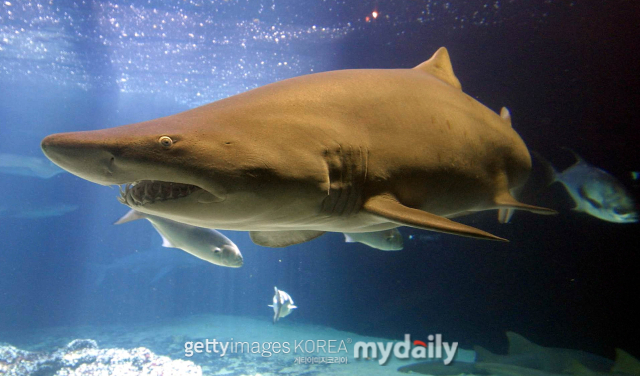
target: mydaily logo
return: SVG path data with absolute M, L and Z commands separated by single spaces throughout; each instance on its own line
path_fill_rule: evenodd
M 410 358 L 415 359 L 442 359 L 444 350 L 446 357 L 443 364 L 448 365 L 454 358 L 457 350 L 458 344 L 456 341 L 450 344 L 442 341 L 442 334 L 428 335 L 428 343 L 419 340 L 415 340 L 412 345 L 410 338 L 410 334 L 405 334 L 403 342 L 367 342 L 359 341 L 354 344 L 354 355 L 355 359 L 364 358 L 378 359 L 379 364 L 383 365 L 387 363 L 392 353 L 397 359 L 406 359 Z

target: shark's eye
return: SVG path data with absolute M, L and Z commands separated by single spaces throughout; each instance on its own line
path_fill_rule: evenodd
M 170 137 L 166 136 L 161 136 L 158 141 L 161 146 L 165 148 L 169 148 L 173 145 L 173 141 Z

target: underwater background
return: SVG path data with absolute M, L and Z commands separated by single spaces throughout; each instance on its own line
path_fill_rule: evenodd
M 45 333 L 52 328 L 65 328 L 145 325 L 206 314 L 257 319 L 271 330 L 273 286 L 288 291 L 299 308 L 276 325 L 313 325 L 368 336 L 401 340 L 406 332 L 419 339 L 437 333 L 467 349 L 477 344 L 496 352 L 507 351 L 506 331 L 514 331 L 541 345 L 577 349 L 611 358 L 619 347 L 640 358 L 638 298 L 640 294 L 640 226 L 636 223 L 611 223 L 570 209 L 575 205 L 560 183 L 529 190 L 526 202 L 559 210 L 557 217 L 517 212 L 509 224 L 500 224 L 494 211 L 475 214 L 458 220 L 508 239 L 509 243 L 489 242 L 403 227 L 404 250 L 388 253 L 357 243 L 346 243 L 343 234 L 329 234 L 310 242 L 280 250 L 254 246 L 246 232 L 223 231 L 243 251 L 244 267 L 237 269 L 222 268 L 161 246 L 162 240 L 146 220 L 113 226 L 128 209 L 117 201 L 118 188 L 98 186 L 61 171 L 34 173 L 51 168 L 40 150 L 40 140 L 50 133 L 106 128 L 169 115 L 285 78 L 329 70 L 359 68 L 412 68 L 427 59 L 442 45 L 448 48 L 454 70 L 466 93 L 497 112 L 503 105 L 510 109 L 514 127 L 528 146 L 563 171 L 575 161 L 568 148 L 618 179 L 636 199 L 638 195 L 640 98 L 640 7 L 636 1 L 310 1 L 2 1 L 0 10 L 0 158 L 17 163 L 0 162 L 0 341 L 22 348 L 65 345 L 70 338 Z M 544 175 L 536 165 L 531 180 Z

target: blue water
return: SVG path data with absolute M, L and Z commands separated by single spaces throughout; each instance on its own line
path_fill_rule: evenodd
M 43 158 L 39 141 L 50 133 L 106 128 L 168 115 L 289 77 L 328 70 L 354 68 L 408 68 L 427 60 L 439 46 L 446 46 L 465 92 L 496 111 L 505 104 L 511 110 L 515 128 L 529 146 L 565 169 L 573 158 L 559 147 L 570 147 L 595 165 L 617 177 L 637 198 L 638 186 L 629 173 L 640 169 L 638 73 L 640 66 L 637 4 L 619 0 L 595 6 L 578 1 L 464 1 L 264 1 L 206 2 L 39 2 L 3 1 L 0 12 L 0 153 Z M 547 346 L 576 348 L 612 358 L 616 346 L 640 357 L 638 306 L 639 224 L 613 224 L 571 210 L 571 201 L 559 185 L 530 194 L 530 202 L 560 210 L 555 218 L 518 212 L 510 224 L 500 225 L 491 211 L 459 220 L 512 241 L 505 245 L 401 227 L 406 247 L 400 252 L 383 252 L 358 244 L 346 244 L 341 234 L 330 234 L 308 243 L 277 250 L 254 246 L 246 232 L 224 232 L 241 248 L 246 265 L 236 270 L 203 263 L 175 267 L 156 281 L 158 268 L 137 266 L 108 270 L 103 280 L 96 283 L 96 269 L 138 252 L 181 252 L 161 247 L 161 239 L 147 221 L 111 225 L 129 209 L 117 202 L 117 189 L 95 185 L 65 173 L 47 179 L 4 173 L 0 179 L 0 342 L 19 342 L 20 332 L 50 327 L 139 323 L 204 314 L 217 314 L 271 318 L 270 304 L 274 285 L 291 293 L 300 309 L 286 318 L 287 322 L 325 326 L 366 335 L 400 339 L 405 332 L 421 337 L 438 332 L 469 347 L 477 343 L 498 352 L 506 349 L 505 331 L 515 331 Z M 63 214 L 60 204 L 78 207 Z M 30 210 L 30 219 L 14 214 Z

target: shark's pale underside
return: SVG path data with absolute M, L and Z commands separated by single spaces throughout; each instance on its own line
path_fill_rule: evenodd
M 523 141 L 512 128 L 509 113 L 505 108 L 497 114 L 463 92 L 452 68 L 447 50 L 441 47 L 431 59 L 412 69 L 374 69 L 333 71 L 308 75 L 281 81 L 178 114 L 149 121 L 102 130 L 56 134 L 47 137 L 41 142 L 45 155 L 61 167 L 82 178 L 103 185 L 125 184 L 122 200 L 134 210 L 202 227 L 232 230 L 250 231 L 253 241 L 261 245 L 281 247 L 310 240 L 326 232 L 370 232 L 405 226 L 485 239 L 503 240 L 481 230 L 446 219 L 457 214 L 492 209 L 522 209 L 546 215 L 554 211 L 520 203 L 511 196 L 510 190 L 525 183 L 531 168 L 531 157 Z

